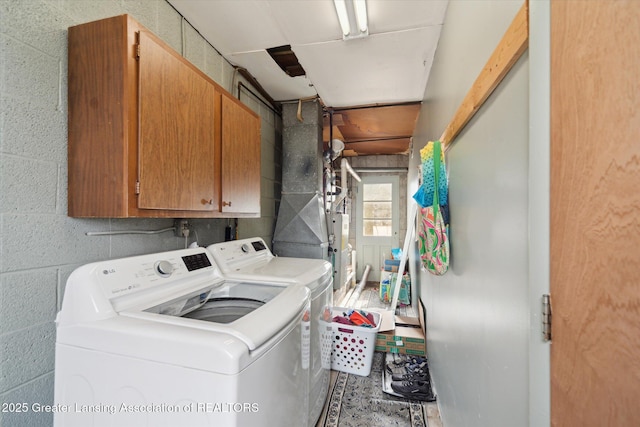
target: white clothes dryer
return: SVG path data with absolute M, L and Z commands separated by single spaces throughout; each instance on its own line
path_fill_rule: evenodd
M 136 426 L 170 427 L 181 426 L 264 426 L 304 425 L 307 421 L 306 394 L 308 390 L 308 374 L 302 365 L 303 351 L 308 345 L 302 342 L 304 315 L 310 304 L 308 288 L 287 283 L 229 280 L 222 277 L 211 256 L 203 247 L 87 264 L 75 270 L 68 280 L 62 307 L 56 319 L 57 329 L 55 371 L 55 426 Z
M 308 319 L 309 355 L 307 360 L 303 359 L 303 366 L 309 366 L 309 417 L 307 425 L 313 427 L 319 418 L 328 393 L 330 374 L 330 356 L 332 335 L 331 318 L 333 299 L 333 277 L 331 264 L 325 260 L 274 256 L 262 238 L 252 238 L 225 242 L 211 245 L 207 248 L 213 256 L 223 275 L 228 280 L 258 280 L 264 282 L 287 283 L 306 286 L 310 291 L 311 304 Z

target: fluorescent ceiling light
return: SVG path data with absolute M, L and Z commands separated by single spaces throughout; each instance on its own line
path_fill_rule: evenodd
M 363 33 L 367 31 L 368 27 L 366 1 L 364 0 L 353 0 L 353 2 L 356 18 L 358 25 L 359 30 Z
M 348 16 L 345 0 L 334 0 L 334 5 L 336 9 L 338 16 L 339 22 L 343 33 L 343 37 L 349 35 L 350 31 L 349 17 Z
M 366 0 L 334 0 L 334 4 L 343 34 L 343 39 L 358 38 L 368 36 L 368 28 L 367 15 Z M 352 31 L 352 24 L 354 27 L 355 31 Z

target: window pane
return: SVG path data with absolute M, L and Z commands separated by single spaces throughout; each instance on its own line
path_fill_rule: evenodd
M 364 184 L 363 189 L 363 201 L 370 201 L 374 200 L 387 201 L 392 201 L 392 184 L 388 183 L 383 184 Z
M 391 202 L 363 202 L 363 218 L 368 219 L 391 219 L 392 215 L 392 206 Z
M 363 232 L 364 236 L 392 236 L 392 224 L 391 220 L 363 220 Z
M 363 235 L 371 237 L 387 237 L 392 235 L 392 196 L 393 184 L 389 183 L 380 183 L 376 184 L 363 184 Z

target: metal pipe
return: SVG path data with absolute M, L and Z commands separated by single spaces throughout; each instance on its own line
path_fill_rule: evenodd
M 262 97 L 257 94 L 241 81 L 237 82 L 238 90 L 238 98 L 240 101 L 241 89 L 243 89 L 252 95 L 267 108 L 280 117 L 282 117 L 282 112 L 277 110 L 268 102 L 263 100 Z
M 370 167 L 368 168 L 355 168 L 354 170 L 358 173 L 383 173 L 381 172 L 388 173 L 406 173 L 408 172 L 408 168 L 404 167 L 390 168 L 386 168 Z
M 341 172 L 346 170 L 347 171 L 360 183 L 361 179 L 354 169 L 351 167 L 347 160 L 348 159 L 343 158 L 341 162 Z
M 134 234 L 148 234 L 146 235 L 157 234 L 169 231 L 174 231 L 176 230 L 175 226 L 163 229 L 157 230 L 129 230 L 107 231 L 97 232 L 93 231 L 89 231 L 85 233 L 88 236 L 99 236 L 111 235 Z
M 352 167 L 351 167 L 346 158 L 343 157 L 341 161 L 341 190 L 339 194 L 336 198 L 333 204 L 332 211 L 335 211 L 335 209 L 342 201 L 346 196 L 348 191 L 347 186 L 347 172 L 353 176 L 358 182 L 361 182 L 361 178 Z
M 375 104 L 363 106 L 355 107 L 332 107 L 333 111 L 340 112 L 340 111 L 357 110 L 361 110 L 375 108 L 388 107 L 401 106 L 418 105 L 422 104 L 422 101 L 407 101 L 409 102 L 404 102 L 385 104 Z

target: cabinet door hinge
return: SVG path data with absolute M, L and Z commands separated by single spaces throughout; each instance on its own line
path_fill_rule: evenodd
M 135 186 L 135 194 L 140 194 L 140 182 L 138 181 L 136 181 Z
M 543 341 L 547 342 L 551 341 L 552 337 L 552 315 L 551 310 L 550 295 L 544 294 L 542 297 L 542 325 Z

